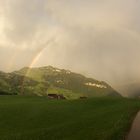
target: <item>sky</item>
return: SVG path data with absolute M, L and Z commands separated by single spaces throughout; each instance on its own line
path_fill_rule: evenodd
M 123 95 L 126 96 L 136 94 L 140 89 L 139 87 L 140 83 L 140 18 L 140 0 L 0 0 L 0 70 L 2 71 L 9 72 L 20 69 L 25 66 L 36 67 L 51 65 L 56 67 L 68 69 L 102 81 L 106 81 Z

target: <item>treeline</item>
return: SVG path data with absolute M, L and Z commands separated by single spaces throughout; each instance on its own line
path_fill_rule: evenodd
M 0 95 L 18 95 L 15 93 L 11 93 L 4 91 L 0 91 Z

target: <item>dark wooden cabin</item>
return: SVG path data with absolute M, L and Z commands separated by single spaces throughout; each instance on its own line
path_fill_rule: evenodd
M 81 96 L 80 99 L 87 99 L 87 97 L 85 96 Z
M 61 94 L 48 94 L 48 98 L 53 99 L 67 99 Z

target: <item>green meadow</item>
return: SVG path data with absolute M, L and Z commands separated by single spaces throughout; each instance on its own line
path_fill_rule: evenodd
M 131 126 L 132 121 L 137 112 L 140 108 L 140 101 L 137 99 L 113 98 L 109 98 L 105 97 L 101 98 L 94 98 L 82 100 L 50 100 L 45 97 L 25 96 L 0 96 L 0 140 L 123 140 L 128 133 Z

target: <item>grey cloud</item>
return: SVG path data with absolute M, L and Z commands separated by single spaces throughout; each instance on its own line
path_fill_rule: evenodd
M 140 0 L 92 0 L 52 0 L 1 0 L 0 3 L 1 7 L 0 16 L 4 18 L 4 30 L 0 32 L 1 37 L 0 44 L 4 47 L 0 47 L 0 62 L 1 62 L 0 68 L 3 70 L 14 70 L 26 65 L 30 65 L 33 60 L 41 53 L 40 57 L 35 62 L 34 66 L 53 65 L 63 68 L 65 68 L 91 76 L 100 80 L 104 80 L 120 91 L 124 94 L 128 93 L 128 89 L 126 85 L 130 85 L 132 83 L 139 83 L 134 86 L 136 88 L 140 82 L 140 67 L 139 63 L 140 55 L 139 57 L 140 47 L 140 29 L 139 27 L 140 19 L 139 15 L 140 11 Z M 7 59 L 6 54 L 12 60 L 11 62 Z M 0 29 L 3 28 L 1 20 L 0 22 Z M 45 43 L 51 40 L 51 43 Z M 13 57 L 13 50 L 15 54 Z M 4 59 L 5 64 L 2 63 Z
M 47 14 L 45 10 L 45 3 L 47 3 L 43 0 L 29 0 L 31 1 L 25 0 L 5 0 L 7 1 L 2 5 L 5 16 L 5 20 L 6 24 L 5 29 L 5 33 L 8 39 L 16 44 L 22 45 L 20 44 L 25 43 L 33 41 L 39 31 L 40 27 L 40 26 L 44 26 L 44 22 L 47 24 Z M 45 26 L 47 27 L 47 25 Z

